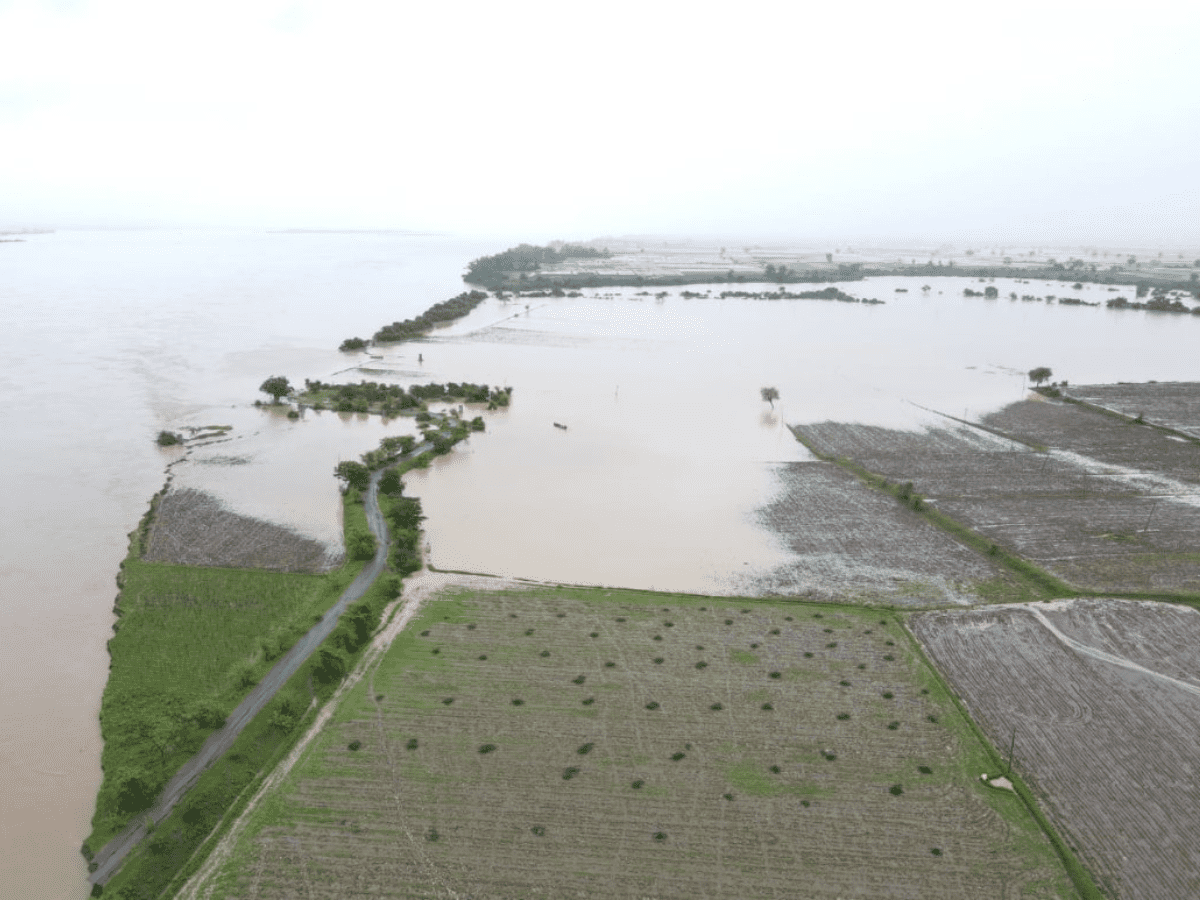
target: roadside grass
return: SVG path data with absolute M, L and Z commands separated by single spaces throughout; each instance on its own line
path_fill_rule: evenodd
M 665 878 L 658 892 L 690 895 L 723 883 L 725 895 L 758 896 L 757 886 L 810 880 L 830 897 L 870 878 L 920 886 L 922 897 L 989 895 L 1003 883 L 1041 884 L 1034 897 L 1076 896 L 1054 850 L 1019 799 L 984 787 L 978 774 L 994 770 L 989 753 L 893 612 L 828 604 L 575 588 L 521 592 L 448 592 L 430 602 L 397 639 L 374 672 L 353 689 L 265 808 L 256 812 L 215 882 L 214 898 L 246 895 L 250 883 L 300 890 L 292 847 L 300 840 L 309 866 L 320 866 L 325 889 L 336 894 L 386 871 L 388 885 L 427 880 L 435 872 L 485 893 L 492 880 L 514 896 L 549 877 L 562 894 L 604 878 L 612 896 L 650 878 Z M 869 823 L 868 831 L 846 843 L 845 821 Z M 561 853 L 572 853 L 572 871 L 561 868 Z
M 131 536 L 130 553 L 120 568 L 115 633 L 108 643 L 111 664 L 100 712 L 103 747 L 101 762 L 104 774 L 86 847 L 94 853 L 151 803 L 169 779 L 196 751 L 278 659 L 331 607 L 365 564 L 350 560 L 338 570 L 318 575 L 147 563 L 139 558 L 145 522 Z M 346 536 L 368 530 L 361 499 L 352 491 L 343 501 Z

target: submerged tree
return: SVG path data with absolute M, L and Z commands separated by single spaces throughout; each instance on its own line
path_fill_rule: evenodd
M 776 387 L 764 387 L 760 389 L 760 393 L 762 400 L 770 403 L 773 410 L 774 400 L 779 399 L 780 395 Z
M 278 404 L 281 397 L 286 395 L 291 392 L 291 387 L 286 377 L 282 376 L 273 376 L 266 379 L 260 387 L 260 391 L 271 395 L 274 403 Z
M 1052 377 L 1052 370 L 1047 367 L 1037 367 L 1028 372 L 1029 379 L 1036 385 L 1038 385 Z

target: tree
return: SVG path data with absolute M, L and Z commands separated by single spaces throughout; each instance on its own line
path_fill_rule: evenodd
M 283 376 L 273 376 L 266 379 L 261 385 L 259 390 L 272 396 L 274 403 L 278 404 L 281 397 L 289 394 L 292 390 L 287 378 Z
M 364 464 L 354 461 L 342 461 L 335 467 L 335 475 L 346 482 L 348 487 L 363 491 L 369 487 L 370 477 L 370 471 Z
M 779 391 L 774 387 L 764 387 L 760 389 L 760 394 L 763 400 L 770 403 L 773 410 L 774 400 L 779 399 Z
M 1035 385 L 1038 385 L 1052 377 L 1052 370 L 1047 367 L 1038 367 L 1028 371 L 1028 376 Z

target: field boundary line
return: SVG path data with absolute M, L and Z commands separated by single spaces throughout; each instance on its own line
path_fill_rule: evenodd
M 1018 797 L 1051 844 L 1063 865 L 1068 876 L 1083 900 L 1105 900 L 1106 895 L 1098 886 L 1092 874 L 1081 862 L 1042 811 L 1036 797 L 1021 777 L 1009 768 L 1007 774 Z M 896 616 L 902 629 L 918 657 L 945 690 L 946 694 L 999 771 L 1005 771 L 1006 767 L 995 746 L 972 716 L 950 680 L 936 665 L 908 624 L 908 616 Z M 927 615 L 939 615 L 934 612 Z

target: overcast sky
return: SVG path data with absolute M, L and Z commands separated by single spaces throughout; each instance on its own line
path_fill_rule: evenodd
M 0 226 L 149 222 L 297 227 L 397 228 L 545 238 L 657 232 L 840 239 L 928 239 L 1200 245 L 1200 2 L 1047 3 L 557 2 L 286 2 L 279 0 L 0 2 Z

